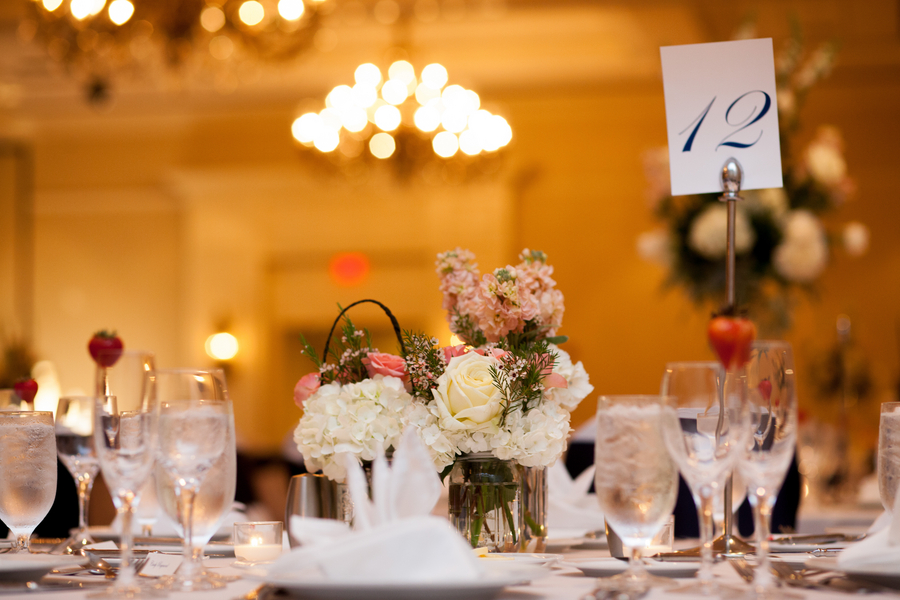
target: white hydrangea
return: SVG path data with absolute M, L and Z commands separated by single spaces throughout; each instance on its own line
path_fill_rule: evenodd
M 557 353 L 557 361 L 553 371 L 563 376 L 568 384 L 568 388 L 552 388 L 544 392 L 545 399 L 556 402 L 568 411 L 573 411 L 583 399 L 587 397 L 595 388 L 590 384 L 589 377 L 581 361 L 573 364 L 570 355 L 565 351 L 551 344 L 551 349 Z
M 492 454 L 503 460 L 513 460 L 522 466 L 531 467 L 543 467 L 552 465 L 565 450 L 567 438 L 570 430 L 570 412 L 553 402 L 542 402 L 539 406 L 524 413 L 515 410 L 507 416 L 506 426 L 490 439 Z
M 825 187 L 832 187 L 837 185 L 846 177 L 847 167 L 839 147 L 830 141 L 815 141 L 808 146 L 805 155 L 805 163 L 812 178 Z
M 868 250 L 870 239 L 870 234 L 868 228 L 862 223 L 856 221 L 845 224 L 842 234 L 842 238 L 845 249 L 849 255 L 856 257 L 862 256 Z
M 708 206 L 692 222 L 688 236 L 688 245 L 701 256 L 711 260 L 719 259 L 725 256 L 727 248 L 727 205 L 717 202 Z M 740 254 L 750 251 L 756 240 L 755 233 L 747 216 L 741 206 L 737 206 L 735 221 L 735 253 Z
M 338 383 L 323 385 L 304 402 L 304 413 L 294 433 L 294 438 L 310 473 L 320 469 L 332 480 L 343 481 L 347 474 L 341 461 L 336 456 L 342 453 L 352 453 L 362 460 L 374 460 L 378 448 L 386 450 L 398 442 L 403 426 L 402 415 L 412 401 L 400 378 L 377 375 L 358 383 L 342 385 Z
M 456 431 L 440 428 L 440 415 L 436 403 L 432 401 L 427 403 L 414 400 L 406 410 L 403 418 L 405 423 L 416 428 L 432 459 L 437 470 L 441 471 L 454 462 L 459 435 Z
M 784 217 L 789 208 L 789 201 L 786 193 L 783 188 L 766 188 L 768 189 L 752 190 L 745 193 L 745 201 L 741 203 L 741 207 L 751 213 L 768 212 L 778 222 Z
M 785 220 L 783 241 L 773 251 L 773 264 L 776 272 L 789 281 L 801 283 L 809 283 L 819 276 L 827 265 L 828 255 L 827 239 L 821 222 L 808 210 L 797 210 L 789 212 Z
M 665 229 L 656 229 L 655 230 L 644 232 L 639 235 L 637 241 L 637 250 L 640 257 L 648 262 L 652 262 L 664 267 L 669 267 L 674 260 L 670 235 Z

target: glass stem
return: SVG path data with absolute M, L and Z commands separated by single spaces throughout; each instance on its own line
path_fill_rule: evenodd
M 121 501 L 117 511 L 119 516 L 122 529 L 120 546 L 121 554 L 121 560 L 117 580 L 117 587 L 124 587 L 132 584 L 134 579 L 132 521 L 133 522 L 135 494 L 127 491 L 120 493 L 119 497 Z
M 30 540 L 32 532 L 31 530 L 26 533 L 20 533 L 16 534 L 16 542 L 15 547 L 17 552 L 31 552 L 30 545 Z
M 713 547 L 713 506 L 714 502 L 713 497 L 713 490 L 709 487 L 705 485 L 700 491 L 699 525 L 700 529 L 701 549 L 701 567 L 698 574 L 698 578 L 702 584 L 706 584 L 712 582 L 713 578 L 713 566 L 714 562 Z
M 90 474 L 86 474 L 78 479 L 79 524 L 79 531 L 84 532 L 87 530 L 87 517 L 89 505 L 90 494 L 94 481 Z
M 632 581 L 641 582 L 645 581 L 649 577 L 641 558 L 642 552 L 642 548 L 638 546 L 629 548 L 630 552 L 629 563 L 627 574 Z
M 196 491 L 186 484 L 181 489 L 180 493 L 181 507 L 181 518 L 184 535 L 182 566 L 179 568 L 179 572 L 185 580 L 192 580 L 196 572 L 196 566 L 193 555 L 193 510 Z
M 769 495 L 755 493 L 750 497 L 756 501 L 752 502 L 753 506 L 755 533 L 757 548 L 757 566 L 755 571 L 753 584 L 758 589 L 767 589 L 773 587 L 773 579 L 770 567 L 769 546 L 770 522 L 773 500 Z

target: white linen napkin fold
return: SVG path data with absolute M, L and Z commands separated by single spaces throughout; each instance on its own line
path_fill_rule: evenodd
M 878 531 L 869 535 L 864 539 L 849 546 L 838 555 L 837 561 L 840 568 L 851 569 L 861 569 L 870 568 L 880 570 L 886 568 L 896 573 L 900 573 L 900 518 L 891 516 L 889 524 Z M 900 508 L 900 493 L 895 500 L 893 515 L 898 515 Z
M 290 532 L 302 545 L 283 555 L 267 569 L 269 575 L 322 576 L 330 580 L 376 582 L 467 581 L 482 578 L 482 567 L 468 545 L 446 519 L 429 515 L 441 493 L 441 482 L 426 449 L 414 429 L 406 428 L 393 457 L 393 465 L 388 465 L 383 455 L 377 456 L 372 469 L 372 496 L 370 500 L 365 474 L 354 456 L 346 454 L 347 484 L 354 507 L 354 530 L 337 521 L 295 516 L 291 518 Z
M 595 466 L 591 466 L 580 474 L 573 481 L 562 461 L 558 461 L 548 470 L 548 526 L 552 535 L 554 529 L 581 529 L 588 531 L 604 528 L 604 516 L 598 505 L 596 495 L 587 493 L 593 481 Z

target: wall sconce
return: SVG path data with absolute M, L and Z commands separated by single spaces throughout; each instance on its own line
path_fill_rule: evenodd
M 208 337 L 205 343 L 205 352 L 212 358 L 219 361 L 227 361 L 233 358 L 238 353 L 239 347 L 238 341 L 236 337 L 230 333 L 226 332 L 218 332 Z

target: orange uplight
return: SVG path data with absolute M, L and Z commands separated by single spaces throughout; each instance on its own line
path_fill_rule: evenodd
M 333 281 L 338 285 L 347 287 L 359 285 L 364 282 L 369 273 L 370 267 L 369 259 L 365 254 L 357 252 L 337 253 L 331 259 L 329 265 L 329 272 Z

